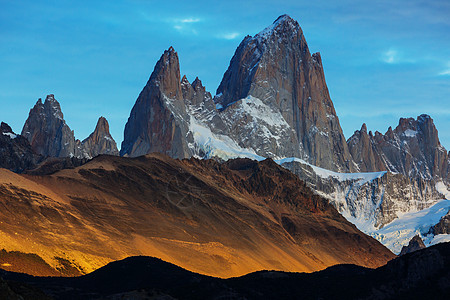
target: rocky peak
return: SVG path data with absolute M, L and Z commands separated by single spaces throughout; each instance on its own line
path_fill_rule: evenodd
M 119 155 L 116 143 L 110 134 L 108 121 L 103 117 L 99 117 L 96 127 L 93 133 L 87 138 L 80 143 L 80 147 L 81 155 L 76 155 L 82 157 L 91 158 L 95 157 L 101 154 Z
M 197 76 L 191 85 L 187 83 L 189 83 L 186 78 L 186 83 L 183 84 L 183 80 L 182 82 L 183 98 L 187 104 L 194 105 L 199 105 L 204 104 L 210 109 L 214 109 L 214 104 L 212 101 L 212 97 L 210 93 L 206 91 L 206 88 L 202 84 L 201 80 Z
M 430 228 L 430 233 L 435 234 L 433 235 L 446 234 L 450 234 L 450 211 L 448 211 L 446 215 L 442 217 L 438 223 Z
M 438 136 L 438 132 L 431 117 L 427 115 L 421 115 L 416 118 L 400 118 L 398 126 L 394 130 L 390 126 L 385 135 L 378 133 L 374 136 L 369 136 L 370 142 L 375 160 L 380 161 L 383 168 L 392 172 L 400 173 L 410 178 L 417 176 L 427 179 L 435 179 L 446 180 L 447 174 L 449 167 L 448 158 L 448 154 L 445 148 L 441 146 Z M 351 153 L 355 161 L 360 167 L 362 171 L 380 171 L 380 165 L 374 165 L 369 162 L 374 160 L 367 157 L 362 157 L 361 151 L 365 151 L 368 141 L 362 140 L 356 136 L 357 132 L 347 142 Z
M 158 61 L 150 78 L 148 82 L 153 82 L 168 97 L 172 99 L 181 99 L 182 97 L 180 81 L 180 76 L 179 59 L 177 53 L 172 46 L 167 50 L 165 50 L 159 61 Z
M 25 170 L 34 168 L 41 159 L 42 158 L 34 153 L 28 140 L 22 136 L 14 133 L 11 127 L 7 123 L 1 122 L 0 127 L 1 132 L 0 135 L 0 168 L 4 168 L 16 172 L 22 172 Z
M 64 119 L 59 102 L 55 99 L 53 94 L 48 94 L 50 95 L 47 95 L 45 100 L 43 104 L 41 97 L 39 98 L 34 107 L 35 112 L 38 112 L 42 114 L 42 117 L 47 118 L 47 117 L 52 118 L 57 118 L 62 120 Z
M 144 155 L 151 152 L 160 152 L 176 158 L 184 158 L 191 155 L 187 146 L 186 136 L 189 124 L 189 120 L 186 115 L 186 109 L 184 101 L 172 101 L 175 100 L 183 100 L 183 93 L 192 89 L 185 75 L 181 81 L 178 55 L 171 46 L 169 49 L 165 51 L 156 65 L 146 85 L 140 94 L 131 112 L 125 127 L 124 135 L 120 155 L 137 156 Z
M 289 16 L 285 14 L 277 18 L 273 23 L 273 24 L 267 27 L 256 35 L 255 34 L 255 39 L 260 43 L 262 43 L 269 39 L 273 39 L 275 37 L 280 37 L 288 39 L 295 35 L 299 32 L 301 32 L 301 28 L 297 21 L 296 21 Z
M 365 123 L 363 123 L 361 128 L 360 131 L 362 133 L 366 133 L 367 135 L 367 127 Z
M 347 143 L 349 151 L 352 157 L 354 162 L 358 165 L 359 171 L 363 172 L 374 171 L 379 171 L 386 170 L 382 162 L 378 156 L 376 150 L 373 145 L 372 141 L 374 137 L 370 130 L 370 134 L 367 134 L 367 127 L 365 123 L 363 123 L 360 130 L 356 130 L 352 136 L 348 139 Z
M 408 245 L 409 246 L 403 246 L 402 250 L 401 251 L 400 256 L 404 255 L 408 253 L 411 253 L 418 250 L 426 248 L 426 247 L 423 242 L 422 238 L 419 235 L 415 235 L 410 241 Z
M 2 133 L 13 133 L 12 129 L 11 128 L 7 123 L 1 122 L 0 129 Z
M 295 133 L 295 137 L 285 136 L 286 141 L 279 142 L 290 148 L 297 149 L 288 154 L 283 147 L 272 147 L 268 145 L 263 145 L 267 150 L 258 154 L 265 156 L 269 153 L 281 156 L 299 156 L 311 163 L 331 170 L 352 171 L 351 158 L 332 102 L 326 85 L 322 65 L 322 60 L 319 53 L 311 55 L 303 33 L 298 23 L 287 15 L 282 15 L 274 23 L 253 37 L 246 37 L 238 47 L 218 88 L 215 103 L 225 111 L 231 104 L 250 96 L 261 100 L 263 104 L 281 115 L 284 120 Z
M 181 85 L 183 90 L 183 87 L 187 86 L 191 85 L 190 84 L 186 76 L 187 75 L 183 75 L 182 79 L 181 80 Z
M 196 92 L 201 91 L 201 92 L 205 92 L 206 90 L 201 81 L 197 76 L 193 82 L 192 81 L 192 86 Z
M 22 134 L 30 143 L 33 150 L 37 153 L 45 157 L 49 156 L 54 157 L 71 157 L 75 155 L 75 141 L 74 134 L 67 125 L 64 119 L 59 102 L 55 99 L 53 94 L 51 94 L 46 97 L 44 104 L 40 98 L 31 110 L 22 130 Z

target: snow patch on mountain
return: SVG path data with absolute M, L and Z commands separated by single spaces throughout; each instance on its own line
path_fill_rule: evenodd
M 263 160 L 264 158 L 257 155 L 253 149 L 242 148 L 233 140 L 227 136 L 213 133 L 209 127 L 192 116 L 190 116 L 190 121 L 189 132 L 194 136 L 194 142 L 187 145 L 194 150 L 194 153 L 202 153 L 201 158 L 210 158 L 217 157 L 226 160 L 239 157 L 246 157 L 257 160 Z
M 18 136 L 17 135 L 11 132 L 3 132 L 3 135 L 8 136 L 9 136 L 10 139 L 14 139 Z
M 408 129 L 404 131 L 403 135 L 407 137 L 414 137 L 416 136 L 418 132 L 414 130 Z
M 436 188 L 438 191 L 439 192 L 443 194 L 447 200 L 450 200 L 450 192 L 445 184 L 441 181 L 440 181 L 436 183 Z
M 297 158 L 285 158 L 283 159 L 276 160 L 277 163 L 281 165 L 285 163 L 296 161 L 309 166 L 313 169 L 316 174 L 317 175 L 324 179 L 331 177 L 336 179 L 342 182 L 352 180 L 358 180 L 359 185 L 365 183 L 381 177 L 388 172 L 384 171 L 378 172 L 356 173 L 341 173 L 332 171 L 322 168 L 313 165 L 301 159 Z
M 431 207 L 415 212 L 406 213 L 400 216 L 396 219 L 382 228 L 371 232 L 365 232 L 378 240 L 396 254 L 400 253 L 402 247 L 408 245 L 409 241 L 417 234 L 421 236 L 426 246 L 428 246 L 445 241 L 450 241 L 450 235 L 434 235 L 429 233 L 430 228 L 434 225 L 438 223 L 441 218 L 446 215 L 450 208 L 450 200 L 444 200 L 439 201 Z

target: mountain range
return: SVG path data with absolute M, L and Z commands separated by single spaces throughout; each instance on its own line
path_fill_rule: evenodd
M 362 232 L 372 236 L 397 254 L 416 234 L 430 245 L 450 239 L 448 222 L 450 175 L 449 152 L 439 143 L 438 132 L 431 117 L 424 114 L 415 118 L 402 118 L 395 129 L 389 128 L 385 134 L 368 131 L 365 124 L 346 141 L 326 84 L 321 55 L 310 51 L 300 25 L 286 14 L 258 34 L 245 37 L 236 50 L 214 96 L 206 90 L 198 77 L 191 83 L 180 72 L 178 53 L 171 47 L 163 53 L 132 108 L 124 130 L 124 138 L 119 152 L 105 118 L 100 117 L 93 133 L 81 142 L 65 122 L 59 102 L 51 95 L 39 100 L 31 110 L 20 135 L 14 133 L 6 123 L 1 124 L 0 153 L 1 173 L 2 204 L 5 208 L 2 246 L 7 252 L 36 253 L 53 272 L 87 272 L 125 255 L 152 255 L 200 273 L 226 277 L 266 268 L 288 271 L 316 271 L 337 263 L 352 263 L 373 267 L 381 265 L 393 257 L 392 253 Z M 69 248 L 67 231 L 74 237 Z M 23 230 L 18 232 L 18 220 L 22 220 Z M 194 259 L 193 251 L 204 254 Z

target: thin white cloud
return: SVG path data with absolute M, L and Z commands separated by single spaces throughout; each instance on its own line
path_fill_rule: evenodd
M 398 63 L 398 51 L 395 51 L 397 50 L 391 48 L 391 49 L 388 50 L 382 53 L 382 55 L 381 60 L 386 63 L 391 64 Z
M 230 33 L 225 33 L 218 35 L 218 38 L 229 40 L 232 40 L 238 38 L 240 34 L 237 32 L 228 32 Z
M 181 33 L 190 33 L 196 35 L 198 34 L 198 31 L 194 28 L 194 24 L 202 21 L 201 20 L 200 18 L 196 18 L 190 17 L 188 18 L 176 19 L 172 19 L 171 21 L 173 25 L 173 28 L 180 32 Z
M 198 18 L 187 18 L 179 20 L 179 22 L 184 23 L 196 23 L 202 21 Z
M 450 62 L 448 62 L 445 69 L 442 71 L 437 74 L 441 76 L 446 76 L 450 75 Z
M 424 58 L 412 57 L 411 55 L 407 55 L 404 51 L 400 51 L 395 48 L 392 47 L 387 50 L 381 53 L 381 55 L 380 60 L 385 63 L 390 64 L 414 64 L 418 62 L 418 60 L 423 62 Z

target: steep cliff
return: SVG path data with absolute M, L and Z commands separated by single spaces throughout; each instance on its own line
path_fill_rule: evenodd
M 60 106 L 59 102 L 55 99 L 53 94 L 49 94 L 46 98 L 43 104 L 40 98 L 35 105 L 30 111 L 29 116 L 24 125 L 21 135 L 28 139 L 33 150 L 40 155 L 47 157 L 71 157 L 75 156 L 75 142 L 74 133 L 65 122 Z
M 186 111 L 181 86 L 178 55 L 171 46 L 161 57 L 157 63 L 146 85 L 140 94 L 132 110 L 125 127 L 124 136 L 120 153 L 123 157 L 125 155 L 133 157 L 142 155 L 153 152 L 158 152 L 166 154 L 176 158 L 181 158 L 190 157 L 191 152 L 187 145 L 186 137 L 189 119 L 186 118 Z
M 100 117 L 97 123 L 96 127 L 94 131 L 91 135 L 81 142 L 79 146 L 80 152 L 78 156 L 88 158 L 92 158 L 101 154 L 106 154 L 118 156 L 119 154 L 116 143 L 112 137 L 109 131 L 109 126 L 108 122 L 104 117 Z

